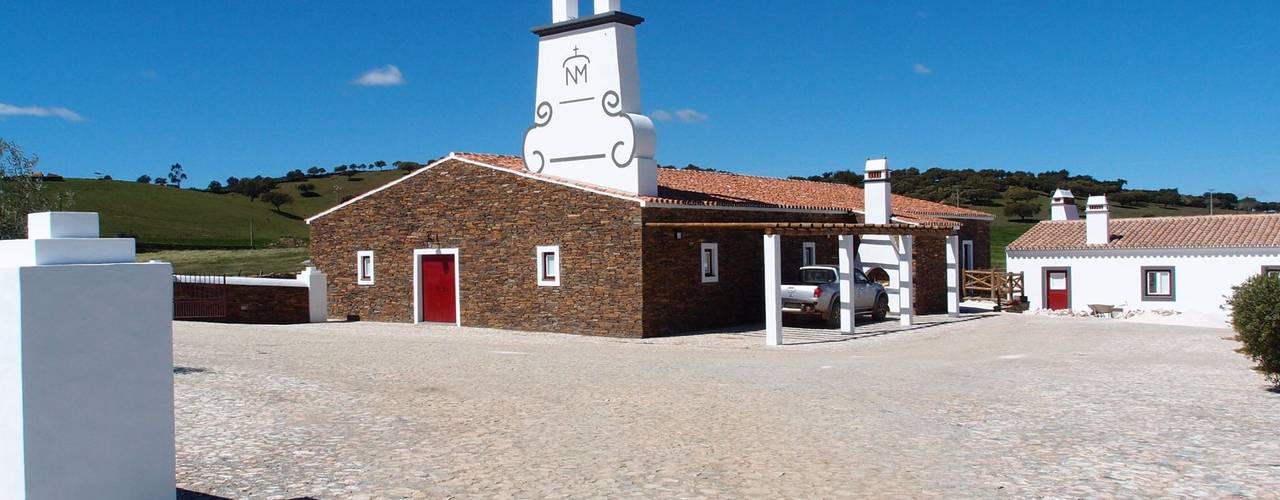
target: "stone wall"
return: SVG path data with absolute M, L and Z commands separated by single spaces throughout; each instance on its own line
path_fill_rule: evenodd
M 963 219 L 956 219 L 962 225 L 959 231 L 960 241 L 973 240 L 974 264 L 975 269 L 991 269 L 992 265 L 991 256 L 991 237 L 990 230 L 991 222 L 987 221 Z
M 513 173 L 453 160 L 444 162 L 310 223 L 312 263 L 329 276 L 329 308 L 331 317 L 410 323 L 414 318 L 414 249 L 458 248 L 462 324 L 468 326 L 615 336 L 640 336 L 642 332 L 641 255 L 641 210 L 638 203 L 533 179 Z M 561 285 L 557 287 L 536 286 L 536 245 L 560 245 Z M 373 250 L 375 263 L 374 285 L 357 285 L 356 251 Z
M 646 229 L 644 233 L 644 330 L 646 336 L 666 335 L 763 321 L 764 310 L 763 261 L 763 239 L 760 230 L 681 229 L 681 239 L 676 239 L 674 229 Z M 650 222 L 854 222 L 853 216 L 845 214 L 801 214 L 780 212 L 650 208 L 644 210 L 644 220 Z M 782 236 L 782 266 L 784 283 L 795 283 L 803 256 L 802 243 L 808 241 L 815 242 L 818 264 L 837 264 L 837 237 L 796 237 Z M 701 245 L 705 242 L 718 244 L 720 273 L 719 282 L 705 284 L 701 280 Z
M 309 290 L 305 287 L 238 285 L 227 285 L 227 317 L 220 320 L 208 320 L 216 322 L 258 324 L 296 324 L 309 322 Z M 184 284 L 190 286 L 217 286 L 209 285 Z

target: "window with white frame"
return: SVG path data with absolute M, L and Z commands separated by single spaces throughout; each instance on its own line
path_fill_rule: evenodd
M 537 282 L 539 286 L 560 286 L 560 281 L 561 271 L 560 250 L 558 246 L 536 246 L 537 266 Z
M 370 285 L 374 284 L 374 251 L 357 251 L 357 281 L 359 285 Z
M 1143 300 L 1152 301 L 1171 301 L 1175 300 L 1175 277 L 1174 268 L 1170 267 L 1142 267 L 1143 285 Z
M 802 266 L 811 266 L 816 265 L 816 246 L 815 242 L 803 242 L 802 247 L 803 254 L 802 257 Z
M 718 243 L 703 243 L 701 246 L 701 265 L 700 269 L 701 277 L 701 281 L 704 283 L 718 282 L 719 277 L 718 254 Z

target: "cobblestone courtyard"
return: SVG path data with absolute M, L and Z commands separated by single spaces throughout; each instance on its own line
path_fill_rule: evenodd
M 640 341 L 374 323 L 280 326 L 175 323 L 178 484 L 184 490 L 231 498 L 494 497 L 614 496 L 673 497 L 815 497 L 1240 496 L 1276 498 L 1280 489 L 1280 394 L 1269 392 L 1223 331 L 1079 319 L 998 315 L 907 330 L 866 328 L 853 340 L 825 332 L 790 329 L 788 341 L 805 343 L 769 350 L 756 332 L 724 333 Z

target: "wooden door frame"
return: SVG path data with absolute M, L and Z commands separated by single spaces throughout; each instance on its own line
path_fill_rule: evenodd
M 1072 289 L 1074 285 L 1072 276 L 1071 267 L 1066 266 L 1062 267 L 1041 267 L 1041 274 L 1043 305 L 1042 309 L 1050 310 L 1049 299 L 1048 295 L 1049 291 L 1049 280 L 1048 276 L 1050 272 L 1061 271 L 1066 273 L 1067 277 L 1067 306 L 1066 310 L 1072 310 Z
M 421 256 L 452 255 L 454 262 L 455 312 L 455 326 L 462 326 L 461 319 L 460 258 L 459 248 L 432 248 L 428 249 L 413 249 L 413 274 L 413 320 L 414 324 L 423 323 L 423 301 L 421 286 Z

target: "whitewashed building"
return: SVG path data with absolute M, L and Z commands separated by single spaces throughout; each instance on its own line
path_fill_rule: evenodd
M 1193 313 L 1227 321 L 1226 301 L 1233 287 L 1262 272 L 1280 277 L 1280 214 L 1226 215 L 1113 219 L 1105 196 L 1091 196 L 1086 204 L 1086 219 L 1080 221 L 1071 192 L 1059 189 L 1053 196 L 1053 220 L 1040 222 L 1007 247 L 1008 271 L 1025 273 L 1025 293 L 1031 310 L 1043 309 L 1088 311 L 1090 305 L 1109 305 L 1131 310 L 1168 310 Z

